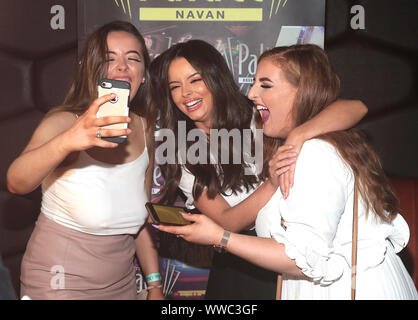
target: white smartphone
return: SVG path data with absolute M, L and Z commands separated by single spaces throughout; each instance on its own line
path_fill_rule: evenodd
M 105 103 L 100 107 L 96 115 L 97 117 L 114 116 L 129 116 L 129 105 L 130 87 L 130 83 L 125 81 L 109 79 L 101 79 L 98 85 L 98 96 L 101 97 L 101 96 L 113 93 L 116 94 L 116 98 Z M 126 140 L 127 136 L 119 136 L 115 137 L 102 137 L 103 140 L 105 140 L 117 143 L 122 143 Z M 118 123 L 102 127 L 104 129 L 124 129 L 128 128 L 128 123 Z

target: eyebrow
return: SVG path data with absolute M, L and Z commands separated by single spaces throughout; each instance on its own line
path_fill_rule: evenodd
M 196 75 L 200 75 L 200 73 L 198 72 L 196 72 L 192 74 L 187 77 L 187 79 L 189 79 Z M 169 85 L 173 83 L 178 83 L 181 81 L 171 81 L 168 83 Z
M 141 55 L 138 51 L 134 50 L 129 50 L 131 51 L 128 51 L 124 54 L 128 54 L 132 53 L 136 54 L 141 57 Z M 112 51 L 111 52 L 110 50 L 106 52 L 109 54 L 116 54 L 116 52 Z
M 267 81 L 273 83 L 273 81 L 266 77 L 263 77 L 258 80 L 260 81 Z

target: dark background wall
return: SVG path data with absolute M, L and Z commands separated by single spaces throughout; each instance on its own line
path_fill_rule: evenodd
M 40 189 L 23 196 L 11 195 L 6 188 L 6 176 L 7 168 L 23 149 L 35 128 L 47 110 L 61 103 L 64 97 L 73 65 L 77 55 L 77 0 L 44 0 L 40 1 L 22 0 L 0 1 L 0 92 L 2 98 L 0 102 L 0 148 L 1 152 L 0 169 L 0 253 L 11 274 L 15 288 L 18 293 L 21 258 L 39 212 Z M 381 158 L 386 171 L 390 177 L 418 177 L 418 153 L 417 149 L 418 127 L 417 76 L 418 26 L 417 22 L 418 2 L 414 0 L 370 0 L 366 1 L 328 0 L 326 12 L 326 50 L 342 80 L 342 97 L 360 99 L 369 107 L 369 113 L 359 126 L 365 131 Z M 50 25 L 52 5 L 63 5 L 65 12 L 65 30 L 53 30 Z M 362 5 L 365 12 L 365 30 L 353 30 L 349 24 L 353 15 L 349 12 L 353 5 Z

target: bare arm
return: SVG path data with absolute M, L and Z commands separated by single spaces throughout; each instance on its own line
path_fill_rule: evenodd
M 69 155 L 70 151 L 65 148 L 65 139 L 63 132 L 71 126 L 71 121 L 75 120 L 74 114 L 66 113 L 57 113 L 48 118 L 44 119 L 36 129 L 29 143 L 18 158 L 13 161 L 8 170 L 7 175 L 7 182 L 9 191 L 13 193 L 25 194 L 34 190 L 51 171 L 55 168 Z
M 19 157 L 13 161 L 8 170 L 7 175 L 7 184 L 10 192 L 22 194 L 29 193 L 39 186 L 43 179 L 53 170 L 61 164 L 64 159 L 73 152 L 84 150 L 95 146 L 99 147 L 108 148 L 117 147 L 118 144 L 105 141 L 96 137 L 96 133 L 99 127 L 112 123 L 129 122 L 129 118 L 125 117 L 109 117 L 97 118 L 96 114 L 100 105 L 111 99 L 112 95 L 107 95 L 95 100 L 83 115 L 76 119 L 73 113 L 67 112 L 58 112 L 44 119 L 36 129 L 29 143 Z M 125 135 L 130 133 L 130 129 L 124 129 L 122 130 L 101 130 L 102 137 L 106 136 Z
M 300 269 L 296 266 L 295 261 L 287 257 L 284 245 L 271 238 L 262 238 L 249 236 L 233 233 L 231 233 L 226 249 L 229 252 L 263 268 L 300 277 L 305 277 Z M 162 225 L 156 226 L 159 230 L 179 235 L 186 240 L 199 244 L 210 245 L 219 245 L 224 231 L 223 228 L 204 215 L 199 215 L 185 214 L 184 218 L 194 222 L 193 224 L 181 227 L 166 226 Z
M 144 275 L 146 275 L 159 272 L 158 252 L 155 246 L 154 240 L 153 240 L 149 224 L 145 224 L 143 228 L 140 231 L 135 241 L 136 249 L 136 254 L 140 264 L 142 270 Z M 148 290 L 148 295 L 147 299 L 163 299 L 164 297 L 162 292 L 162 288 L 153 288 Z M 162 284 L 161 280 L 148 283 L 148 286 L 158 286 Z
M 236 232 L 252 227 L 259 211 L 268 201 L 278 188 L 272 184 L 267 179 L 260 187 L 244 200 L 235 206 L 231 207 L 221 195 L 217 195 L 214 199 L 209 199 L 206 190 L 204 190 L 199 198 L 193 202 L 197 209 L 208 216 L 217 223 L 229 230 Z M 289 169 L 289 165 L 295 161 L 296 154 L 293 152 L 293 148 L 288 146 L 280 147 L 280 150 L 283 150 L 279 157 L 279 162 L 282 167 L 278 172 L 282 173 Z
M 366 106 L 359 100 L 337 100 L 331 104 L 310 120 L 293 129 L 286 140 L 286 144 L 289 138 L 293 138 L 294 135 L 298 135 L 305 141 L 325 133 L 343 130 L 353 127 L 355 125 L 367 114 L 368 110 Z
M 285 144 L 289 144 L 295 147 L 295 150 L 298 154 L 304 142 L 322 134 L 349 129 L 355 125 L 367 114 L 368 110 L 366 106 L 359 100 L 337 100 L 331 104 L 314 117 L 291 131 L 286 139 Z M 279 184 L 284 198 L 287 198 L 294 181 L 295 163 L 293 163 L 288 171 L 279 175 Z M 273 161 L 275 164 L 274 169 L 280 169 L 281 167 L 278 163 L 278 158 L 273 157 Z M 280 149 L 276 154 L 276 155 L 282 151 Z
M 146 275 L 159 272 L 159 267 L 158 252 L 148 223 L 140 231 L 137 238 L 135 240 L 136 254 L 144 274 Z M 146 171 L 145 182 L 145 189 L 149 200 L 151 196 L 152 182 L 154 163 L 154 154 L 152 141 L 147 140 L 147 144 L 149 160 L 149 164 Z M 154 288 L 148 290 L 148 294 L 147 299 L 164 299 L 162 288 Z M 161 285 L 162 281 L 155 281 L 148 284 L 148 286 L 157 286 Z M 145 207 L 141 209 L 145 210 Z

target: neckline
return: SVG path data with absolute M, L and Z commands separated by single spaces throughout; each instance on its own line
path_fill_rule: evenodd
M 145 146 L 142 153 L 136 158 L 134 160 L 124 163 L 115 164 L 102 161 L 96 159 L 89 155 L 85 150 L 83 151 L 80 152 L 84 154 L 89 158 L 89 159 L 95 162 L 107 167 L 118 167 L 127 166 L 132 164 L 136 162 L 145 155 L 145 154 L 147 150 L 147 146 Z

